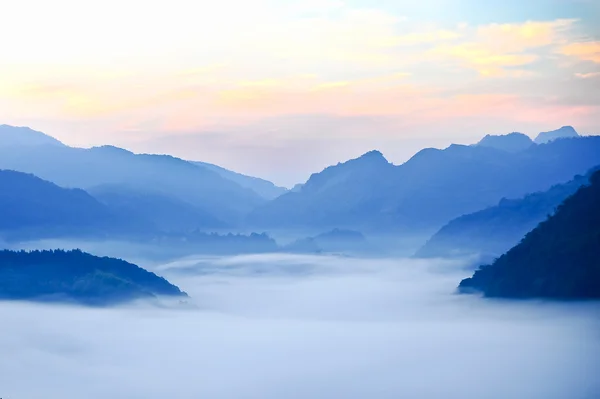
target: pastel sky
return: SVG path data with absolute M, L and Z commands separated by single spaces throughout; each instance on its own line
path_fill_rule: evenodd
M 139 152 L 168 153 L 190 159 L 212 162 L 289 186 L 306 179 L 312 171 L 376 148 L 395 163 L 401 163 L 423 146 L 442 147 L 452 142 L 471 143 L 484 135 L 520 131 L 531 135 L 570 124 L 583 134 L 600 133 L 600 0 L 505 0 L 501 2 L 478 0 L 195 0 L 114 1 L 38 0 L 1 1 L 2 15 L 0 27 L 0 123 L 31 126 L 74 146 L 117 145 Z

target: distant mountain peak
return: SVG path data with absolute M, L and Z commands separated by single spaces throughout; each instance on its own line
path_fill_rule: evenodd
M 534 144 L 530 137 L 522 133 L 517 132 L 513 132 L 503 135 L 487 135 L 475 145 L 477 146 L 486 147 L 490 147 L 510 152 L 518 152 L 526 149 Z
M 371 150 L 362 155 L 360 158 L 365 158 L 369 157 L 376 158 L 381 158 L 385 159 L 385 158 L 381 152 L 377 150 Z
M 388 164 L 389 162 L 380 151 L 376 150 L 372 150 L 365 153 L 359 157 L 351 161 L 360 161 L 364 162 L 366 161 L 372 163 L 384 163 Z
M 122 148 L 111 145 L 101 145 L 103 146 L 92 147 L 92 150 L 96 151 L 100 151 L 113 153 L 118 154 L 116 153 L 127 154 L 133 154 L 132 152 Z
M 536 144 L 542 144 L 550 142 L 557 139 L 566 138 L 571 138 L 580 137 L 576 130 L 571 126 L 566 125 L 556 130 L 545 132 L 540 132 L 536 138 L 535 141 Z
M 64 144 L 58 140 L 50 136 L 38 131 L 36 131 L 28 127 L 18 127 L 4 124 L 0 126 L 0 146 L 8 147 L 9 146 L 30 146 L 47 145 L 64 146 Z

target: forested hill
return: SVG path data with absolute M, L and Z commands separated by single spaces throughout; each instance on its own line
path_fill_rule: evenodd
M 589 186 L 584 186 L 560 205 L 555 214 L 540 224 L 517 245 L 490 265 L 481 267 L 472 277 L 464 280 L 460 283 L 459 290 L 463 292 L 479 291 L 490 297 L 523 298 L 582 299 L 600 298 L 600 170 L 591 176 Z
M 165 279 L 135 265 L 119 259 L 104 257 L 97 257 L 79 250 L 67 251 L 58 250 L 50 251 L 16 251 L 2 250 L 0 254 L 0 300 L 28 300 L 50 302 L 71 302 L 96 306 L 120 303 L 137 299 L 164 296 L 187 297 L 185 293 Z
M 568 197 L 574 194 L 582 185 L 587 184 L 592 173 L 600 167 L 596 167 L 584 176 L 577 175 L 569 182 L 556 185 L 546 191 L 529 194 L 522 198 L 516 199 L 503 199 L 495 206 L 454 219 L 447 224 L 434 235 L 428 241 L 417 253 L 416 257 L 443 257 L 479 254 L 485 257 L 497 257 L 518 243 L 527 233 L 533 229 L 542 221 L 555 212 L 556 208 Z

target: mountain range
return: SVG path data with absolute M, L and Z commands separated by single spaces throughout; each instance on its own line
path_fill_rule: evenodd
M 301 188 L 284 194 L 269 202 L 258 206 L 247 218 L 248 225 L 264 228 L 317 228 L 324 230 L 337 227 L 370 231 L 433 232 L 452 219 L 496 204 L 502 198 L 517 198 L 532 192 L 547 190 L 553 185 L 566 182 L 577 174 L 581 174 L 600 163 L 600 136 L 585 137 L 556 140 L 546 144 L 532 145 L 521 151 L 508 151 L 486 146 L 452 145 L 444 150 L 432 149 L 422 150 L 405 163 L 397 166 L 391 164 L 376 150 L 357 158 L 328 168 L 312 176 Z
M 82 188 L 98 194 L 104 201 L 125 203 L 135 197 L 154 197 L 149 200 L 160 214 L 172 216 L 174 220 L 186 219 L 190 213 L 199 214 L 190 219 L 201 223 L 203 218 L 207 224 L 197 223 L 194 227 L 211 227 L 238 224 L 241 218 L 256 206 L 263 203 L 285 189 L 279 188 L 266 181 L 241 175 L 210 164 L 194 164 L 181 159 L 166 155 L 135 154 L 126 150 L 111 146 L 105 146 L 86 149 L 69 147 L 42 133 L 26 128 L 20 128 L 3 125 L 0 130 L 0 169 L 7 169 L 30 173 L 64 187 Z M 173 210 L 178 208 L 184 211 L 179 215 L 173 214 Z M 167 226 L 174 229 L 178 226 Z
M 496 205 L 501 198 L 518 198 L 533 192 L 544 191 L 600 164 L 600 137 L 593 136 L 568 138 L 577 134 L 571 127 L 564 127 L 554 132 L 539 134 L 550 141 L 544 144 L 536 144 L 525 136 L 517 133 L 501 136 L 487 136 L 476 145 L 452 145 L 443 150 L 430 148 L 420 151 L 402 165 L 393 165 L 378 151 L 370 151 L 357 158 L 326 168 L 292 190 L 287 190 L 262 179 L 246 176 L 208 163 L 192 162 L 166 155 L 137 154 L 111 145 L 86 149 L 69 147 L 50 137 L 34 130 L 3 125 L 0 130 L 0 168 L 30 173 L 62 187 L 83 189 L 107 211 L 118 220 L 116 226 L 174 233 L 223 230 L 254 231 L 286 230 L 307 231 L 326 231 L 334 229 L 357 230 L 367 233 L 431 234 L 454 218 Z

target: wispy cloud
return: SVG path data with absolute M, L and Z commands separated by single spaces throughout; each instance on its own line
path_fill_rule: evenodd
M 582 79 L 587 79 L 591 78 L 600 77 L 600 72 L 592 72 L 588 73 L 575 73 L 575 76 Z
M 562 54 L 578 58 L 584 61 L 590 61 L 596 63 L 600 63 L 600 41 L 590 41 L 584 42 L 571 43 L 564 46 L 560 50 Z
M 431 130 L 456 130 L 477 124 L 482 115 L 505 121 L 508 127 L 519 121 L 544 121 L 543 112 L 576 119 L 562 122 L 590 126 L 598 101 L 591 85 L 579 85 L 575 96 L 555 82 L 572 80 L 584 83 L 597 75 L 590 67 L 600 62 L 600 36 L 590 22 L 595 15 L 560 15 L 560 10 L 540 13 L 515 8 L 484 18 L 479 15 L 487 3 L 468 0 L 397 1 L 358 7 L 356 2 L 326 1 L 223 0 L 218 2 L 175 0 L 152 3 L 109 1 L 91 11 L 74 0 L 55 0 L 52 4 L 38 0 L 12 2 L 5 11 L 12 16 L 0 24 L 0 37 L 17 37 L 4 42 L 0 76 L 0 118 L 4 122 L 50 121 L 48 126 L 65 126 L 65 135 L 71 135 L 77 143 L 85 142 L 82 128 L 72 130 L 73 124 L 115 138 L 133 132 L 174 130 L 184 132 L 234 125 L 251 128 L 256 123 L 286 115 L 330 115 L 342 128 L 349 129 L 339 118 L 360 117 L 401 118 L 414 136 Z M 20 21 L 27 19 L 35 29 L 23 30 Z M 64 10 L 76 11 L 80 18 L 67 18 Z M 540 0 L 540 9 L 549 9 L 552 3 Z M 463 97 L 448 95 L 460 91 Z M 295 118 L 284 123 L 298 123 Z
M 513 71 L 508 68 L 526 66 L 540 59 L 544 53 L 540 51 L 549 46 L 557 46 L 567 40 L 567 34 L 569 30 L 576 21 L 572 19 L 561 19 L 553 21 L 530 21 L 518 24 L 494 24 L 479 26 L 468 35 L 466 39 L 457 44 L 448 44 L 440 45 L 432 50 L 432 54 L 451 60 L 455 60 L 461 63 L 464 67 L 473 69 L 483 76 L 492 77 L 511 77 L 516 78 L 532 75 L 524 70 Z

